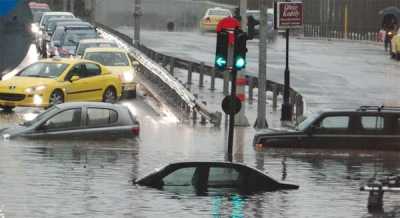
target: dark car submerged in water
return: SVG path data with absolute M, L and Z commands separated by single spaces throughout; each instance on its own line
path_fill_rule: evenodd
M 363 106 L 356 110 L 326 111 L 311 115 L 294 129 L 282 130 L 268 130 L 258 133 L 254 137 L 253 144 L 257 147 L 279 147 L 302 148 L 319 148 L 342 149 L 366 149 L 389 150 L 400 150 L 400 108 L 393 107 L 375 106 Z
M 135 116 L 130 112 L 128 108 L 122 105 L 96 102 L 75 102 L 60 104 L 52 107 L 40 114 L 34 119 L 12 127 L 6 128 L 0 130 L 0 136 L 5 139 L 20 137 L 28 138 L 59 139 L 91 139 L 102 138 L 106 139 L 123 138 L 132 138 L 138 135 L 140 126 Z
M 270 177 L 264 173 L 256 169 L 239 163 L 223 162 L 179 162 L 170 164 L 144 177 L 134 181 L 134 184 L 151 187 L 167 191 L 179 193 L 193 193 L 199 195 L 207 195 L 227 193 L 252 193 L 260 191 L 268 191 L 287 190 L 298 189 L 299 185 L 281 183 Z

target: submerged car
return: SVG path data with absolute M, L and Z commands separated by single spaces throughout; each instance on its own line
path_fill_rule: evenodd
M 270 191 L 283 190 L 298 189 L 300 186 L 281 183 L 273 179 L 257 169 L 239 163 L 223 162 L 179 162 L 170 164 L 144 177 L 134 181 L 134 184 L 142 185 L 173 192 L 184 193 L 189 192 L 202 195 L 225 192 L 232 193 L 250 193 L 260 191 Z
M 341 149 L 366 149 L 389 150 L 400 150 L 400 107 L 372 106 L 362 106 L 358 109 L 354 110 L 337 110 L 325 111 L 311 115 L 301 123 L 294 130 L 276 130 L 270 129 L 266 131 L 258 133 L 254 136 L 253 144 L 257 147 L 279 147 L 302 148 L 318 148 Z
M 35 119 L 28 121 L 16 126 L 0 130 L 0 134 L 3 138 L 8 139 L 17 137 L 36 138 L 69 138 L 78 137 L 79 139 L 88 138 L 117 138 L 124 137 L 131 138 L 139 134 L 140 126 L 135 116 L 130 112 L 128 108 L 122 105 L 112 104 L 106 103 L 77 102 L 73 103 L 65 103 L 52 107 L 38 115 Z
M 212 31 L 210 32 L 215 32 L 218 24 L 221 20 L 227 17 L 232 17 L 232 14 L 230 10 L 217 7 L 215 8 L 211 8 L 207 10 L 203 18 L 201 19 L 200 24 L 200 30 L 203 32 Z
M 28 66 L 9 79 L 0 81 L 0 106 L 3 110 L 10 111 L 16 106 L 39 107 L 49 107 L 58 104 L 71 101 L 94 101 L 115 102 L 121 95 L 121 83 L 119 77 L 110 73 L 107 68 L 98 63 L 86 60 L 76 59 L 64 59 L 54 58 L 39 61 Z
M 87 48 L 81 58 L 93 61 L 98 62 L 107 67 L 110 71 L 116 75 L 118 75 L 121 80 L 123 93 L 125 97 L 132 98 L 136 97 L 136 88 L 137 84 L 136 71 L 136 66 L 138 63 L 130 60 L 128 52 L 124 49 L 120 48 L 109 48 L 105 47 L 101 48 Z

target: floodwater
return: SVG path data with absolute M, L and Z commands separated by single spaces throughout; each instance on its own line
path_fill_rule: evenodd
M 193 194 L 170 193 L 150 188 L 133 185 L 131 181 L 169 162 L 189 160 L 203 160 L 224 161 L 225 128 L 178 123 L 171 114 L 156 112 L 142 99 L 122 103 L 139 115 L 142 128 L 140 137 L 132 140 L 102 141 L 61 140 L 55 141 L 29 141 L 20 139 L 0 142 L 0 217 L 385 217 L 395 217 L 400 215 L 400 196 L 390 193 L 385 193 L 384 202 L 384 213 L 377 214 L 369 213 L 366 207 L 368 193 L 359 191 L 360 184 L 373 176 L 399 173 L 399 153 L 395 152 L 272 149 L 256 150 L 251 146 L 251 138 L 254 133 L 250 128 L 237 128 L 235 137 L 234 160 L 260 169 L 279 181 L 301 185 L 299 190 L 258 193 L 250 196 L 231 195 L 211 196 L 197 196 Z M 6 126 L 37 110 L 31 109 L 20 109 L 14 114 L 0 114 L 1 126 Z

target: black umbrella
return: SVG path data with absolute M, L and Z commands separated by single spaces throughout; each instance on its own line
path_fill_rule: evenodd
M 398 20 L 400 17 L 400 9 L 396 7 L 392 6 L 385 8 L 380 11 L 379 10 L 379 14 L 384 15 L 382 16 L 390 15 L 394 15 Z

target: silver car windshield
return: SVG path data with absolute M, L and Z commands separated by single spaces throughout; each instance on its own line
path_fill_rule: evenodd
M 26 68 L 17 74 L 17 76 L 24 77 L 32 77 L 51 78 L 56 78 L 58 77 L 64 72 L 68 65 L 67 64 L 59 63 L 55 63 L 39 62 L 31 65 Z
M 101 63 L 102 65 L 109 66 L 129 66 L 129 62 L 125 53 L 121 52 L 88 52 L 87 54 L 86 52 L 84 59 L 90 60 Z
M 320 114 L 318 113 L 314 114 L 313 114 L 309 116 L 302 122 L 296 126 L 296 130 L 303 131 L 307 129 L 314 120 L 318 117 L 319 117 Z
M 29 121 L 26 121 L 20 125 L 28 127 L 33 125 L 37 123 L 42 121 L 43 120 L 48 116 L 46 115 L 52 114 L 52 113 L 57 111 L 60 109 L 56 106 L 54 106 L 50 108 L 33 119 Z

